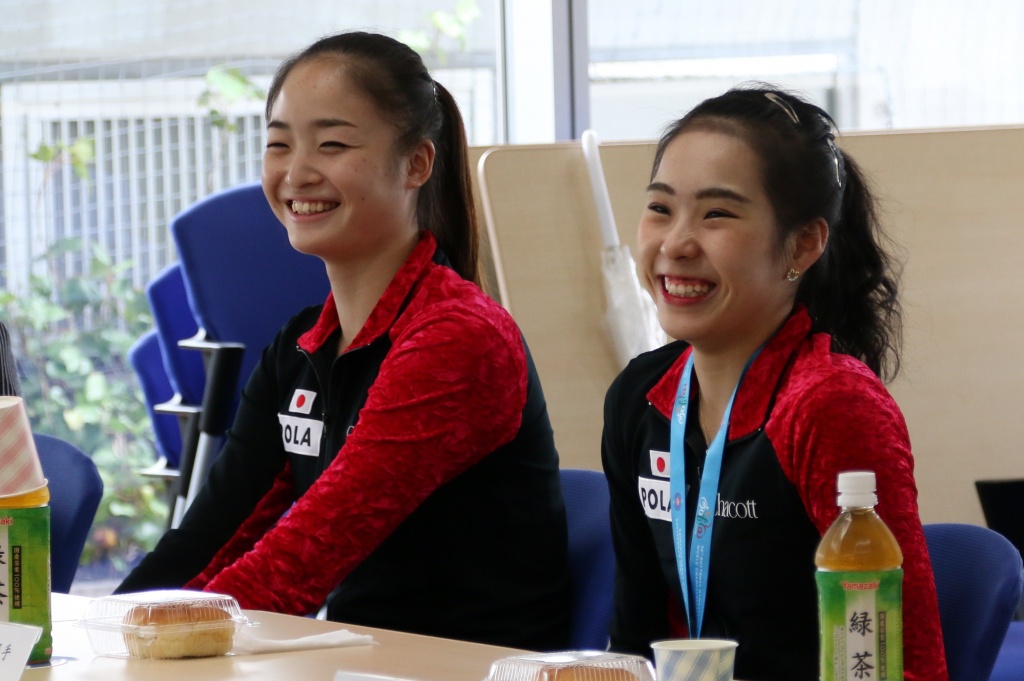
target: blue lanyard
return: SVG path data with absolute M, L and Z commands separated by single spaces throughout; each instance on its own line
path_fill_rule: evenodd
M 686 475 L 684 443 L 688 411 L 693 363 L 692 350 L 680 380 L 671 420 L 670 441 L 670 482 L 671 516 L 674 547 L 690 637 L 699 638 L 702 628 L 710 562 L 710 549 L 723 455 L 728 433 L 731 410 L 739 385 L 735 387 L 726 408 L 718 431 L 708 448 L 700 486 L 689 550 L 689 560 L 686 554 Z M 757 349 L 745 365 L 740 381 L 761 350 Z M 691 609 L 691 595 L 694 603 Z

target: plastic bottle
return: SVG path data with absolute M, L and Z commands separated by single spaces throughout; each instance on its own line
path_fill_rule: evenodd
M 44 485 L 25 493 L 0 497 L 0 621 L 39 626 L 44 630 L 29 656 L 29 664 L 49 662 L 52 652 L 51 596 L 50 569 L 50 515 L 48 486 Z
M 903 681 L 902 604 L 902 552 L 893 534 L 876 513 L 875 474 L 870 471 L 842 472 L 838 477 L 838 504 L 841 508 L 840 515 L 823 536 L 816 553 L 820 632 L 820 681 Z

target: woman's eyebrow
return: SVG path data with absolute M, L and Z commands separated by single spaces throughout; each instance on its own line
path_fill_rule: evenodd
M 709 187 L 699 190 L 695 195 L 695 199 L 724 199 L 739 203 L 749 203 L 750 199 L 734 190 L 722 187 Z M 647 186 L 647 192 L 660 192 L 672 196 L 676 195 L 675 189 L 669 185 L 663 182 L 654 182 Z
M 355 123 L 342 119 L 325 118 L 327 119 L 318 119 L 313 122 L 314 127 L 321 129 L 340 127 L 356 127 Z
M 696 199 L 702 199 L 711 198 L 724 199 L 740 203 L 749 203 L 750 199 L 734 190 L 722 187 L 709 187 L 696 192 Z
M 338 127 L 358 127 L 353 123 L 343 119 L 326 118 L 314 120 L 312 124 L 316 129 L 326 129 Z M 272 119 L 267 124 L 267 129 L 272 129 L 291 130 L 291 125 L 278 119 Z

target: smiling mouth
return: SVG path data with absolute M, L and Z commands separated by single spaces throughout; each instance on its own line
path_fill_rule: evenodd
M 674 280 L 666 276 L 662 278 L 664 290 L 669 294 L 676 297 L 687 298 L 694 298 L 703 296 L 710 292 L 716 285 L 708 282 L 696 283 L 676 279 Z
M 336 202 L 312 201 L 308 202 L 304 201 L 296 201 L 294 200 L 289 202 L 289 206 L 292 212 L 301 215 L 306 215 L 324 212 L 334 209 L 340 204 Z

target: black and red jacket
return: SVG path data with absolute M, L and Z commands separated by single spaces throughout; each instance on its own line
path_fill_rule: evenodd
M 350 346 L 338 356 L 339 328 L 333 298 L 294 317 L 267 349 L 244 390 L 237 417 L 206 483 L 177 530 L 169 531 L 118 591 L 184 586 L 232 595 L 246 608 L 297 614 L 313 613 L 325 602 L 331 620 L 543 651 L 565 647 L 568 634 L 568 583 L 565 515 L 552 432 L 540 383 L 518 327 L 501 307 L 447 266 L 431 235 L 424 235 Z
M 799 307 L 761 352 L 742 381 L 733 406 L 718 492 L 702 637 L 738 640 L 735 677 L 749 680 L 778 679 L 817 681 L 819 675 L 817 599 L 814 554 L 821 537 L 837 516 L 836 483 L 839 471 L 874 469 L 878 483 L 878 511 L 898 539 L 904 555 L 904 660 L 906 681 L 947 681 L 946 666 L 933 576 L 919 516 L 908 430 L 896 403 L 866 366 L 849 356 L 831 352 L 829 335 L 811 333 L 807 312 Z M 603 461 L 611 492 L 613 536 L 617 555 L 616 606 L 612 631 L 612 649 L 650 656 L 650 641 L 687 635 L 668 506 L 670 418 L 688 349 L 678 342 L 635 358 L 614 382 L 606 397 Z M 689 419 L 685 440 L 687 480 L 699 480 L 707 445 L 694 418 Z M 687 491 L 687 520 L 692 524 L 699 488 L 694 483 Z

